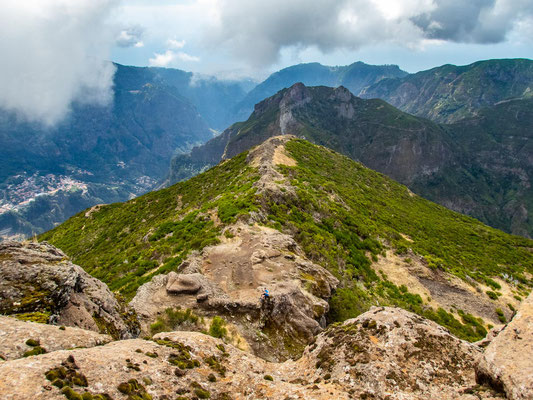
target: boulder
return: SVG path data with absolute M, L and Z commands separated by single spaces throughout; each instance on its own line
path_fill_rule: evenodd
M 108 334 L 116 338 L 130 338 L 139 334 L 139 325 L 134 311 L 114 295 L 104 283 L 86 273 L 82 268 L 70 262 L 66 255 L 50 244 L 32 242 L 24 243 L 7 241 L 0 243 L 0 313 L 14 316 L 20 319 L 60 325 L 73 326 Z
M 486 383 L 499 390 L 503 391 L 509 399 L 516 400 L 533 399 L 533 295 L 530 296 L 523 302 L 514 318 L 493 338 L 486 348 L 482 358 L 476 368 L 476 376 L 479 383 Z
M 172 295 L 189 294 L 196 294 L 202 288 L 202 284 L 203 276 L 197 273 L 191 274 L 178 274 L 174 272 L 170 272 L 168 275 L 168 281 L 167 279 L 166 289 L 167 293 Z

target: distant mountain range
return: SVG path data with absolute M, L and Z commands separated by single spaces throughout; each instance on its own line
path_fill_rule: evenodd
M 533 224 L 530 217 L 533 212 L 531 180 L 533 173 L 533 145 L 531 141 L 533 134 L 533 99 L 507 101 L 492 107 L 479 110 L 477 116 L 462 120 L 454 124 L 442 125 L 405 113 L 378 99 L 365 100 L 354 96 L 345 88 L 307 87 L 302 84 L 296 84 L 256 105 L 254 112 L 246 122 L 237 123 L 205 144 L 195 148 L 190 153 L 176 156 L 172 162 L 169 184 L 184 179 L 252 147 L 273 136 L 292 134 L 338 151 L 407 185 L 418 194 L 453 209 L 473 216 L 488 224 L 506 231 L 526 236 L 533 236 Z
M 53 129 L 46 130 L 39 126 L 19 121 L 11 114 L 0 113 L 0 143 L 5 155 L 0 161 L 0 236 L 29 235 L 49 229 L 81 209 L 97 204 L 126 200 L 159 186 L 168 173 L 168 166 L 173 154 L 189 151 L 192 146 L 206 142 L 216 133 L 235 122 L 246 120 L 256 103 L 297 82 L 307 85 L 344 86 L 354 94 L 368 98 L 379 97 L 407 112 L 432 119 L 437 122 L 459 122 L 463 118 L 475 118 L 464 126 L 478 125 L 476 136 L 499 137 L 500 133 L 489 127 L 506 107 L 519 107 L 527 116 L 527 102 L 497 106 L 498 102 L 531 98 L 532 60 L 485 60 L 462 68 L 448 65 L 410 75 L 395 66 L 373 66 L 358 62 L 344 67 L 329 67 L 314 63 L 297 65 L 278 71 L 257 86 L 250 80 L 224 81 L 175 69 L 130 67 L 118 65 L 115 77 L 115 99 L 111 107 L 100 107 L 75 104 L 69 119 Z M 453 197 L 463 179 L 471 184 L 479 168 L 472 165 L 464 172 L 452 169 L 447 176 L 460 174 L 462 178 L 451 183 L 434 179 L 425 183 L 432 190 L 423 191 L 414 182 L 420 174 L 429 179 L 410 159 L 406 161 L 414 170 L 403 164 L 397 170 L 407 175 L 399 177 L 396 172 L 390 174 L 432 199 L 462 212 L 477 216 L 486 222 L 511 232 L 529 234 L 528 207 L 522 207 L 523 188 L 529 184 L 531 175 L 523 167 L 523 157 L 518 157 L 514 167 L 509 170 L 507 164 L 495 163 L 501 167 L 497 175 L 511 178 L 494 200 L 491 193 L 494 182 L 488 180 L 478 190 L 489 195 Z M 171 168 L 170 178 L 174 181 L 188 177 L 216 161 L 209 150 L 194 161 Z M 418 120 L 410 120 L 432 134 L 450 130 Z M 468 141 L 469 130 L 463 131 L 461 143 L 469 148 L 466 152 L 475 151 L 480 143 L 473 138 Z M 506 161 L 516 149 L 503 146 L 491 148 L 493 155 L 502 150 Z M 529 138 L 527 126 L 519 121 L 522 137 Z M 378 168 L 379 157 L 375 160 L 376 168 L 388 173 L 396 168 L 391 166 Z M 484 210 L 476 210 L 479 196 L 484 198 Z M 496 116 L 482 108 L 496 106 Z M 493 166 L 479 159 L 475 164 L 484 163 L 482 168 Z M 384 119 L 377 113 L 367 118 Z M 501 219 L 495 215 L 506 209 Z M 320 126 L 332 132 L 337 128 Z M 444 159 L 451 147 L 445 147 Z M 391 110 L 386 104 L 382 103 L 384 110 Z M 378 150 L 380 138 L 373 146 Z M 455 133 L 442 133 L 451 137 Z M 394 123 L 388 127 L 399 127 Z
M 234 122 L 247 119 L 256 104 L 268 97 L 272 96 L 280 90 L 291 86 L 295 83 L 300 82 L 307 86 L 324 86 L 337 87 L 342 85 L 356 95 L 370 86 L 386 78 L 401 78 L 407 76 L 408 72 L 402 71 L 397 65 L 385 65 L 379 66 L 366 64 L 362 62 L 356 62 L 347 66 L 325 66 L 318 63 L 308 63 L 291 66 L 274 73 L 250 91 L 234 108 Z
M 434 121 L 448 123 L 457 121 L 463 118 L 473 116 L 481 108 L 494 105 L 500 101 L 519 98 L 528 98 L 533 97 L 533 62 L 528 59 L 503 59 L 482 61 L 465 66 L 445 65 L 428 70 L 397 78 L 384 79 L 361 91 L 360 96 L 367 98 L 380 98 L 400 109 L 411 114 L 428 118 Z

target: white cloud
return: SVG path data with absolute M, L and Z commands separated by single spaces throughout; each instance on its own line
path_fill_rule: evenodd
M 110 101 L 113 95 L 112 88 L 114 67 L 109 61 L 109 51 L 117 36 L 106 22 L 107 18 L 117 4 L 117 0 L 2 0 L 0 7 L 0 54 L 2 58 L 0 65 L 0 108 L 15 112 L 22 117 L 49 125 L 55 124 L 67 114 L 73 100 L 77 99 L 104 104 Z
M 155 53 L 153 57 L 149 59 L 149 65 L 157 67 L 164 67 L 177 66 L 177 61 L 182 61 L 187 63 L 194 62 L 199 62 L 200 58 L 196 56 L 187 53 L 183 51 L 175 51 L 183 48 L 186 44 L 186 40 L 167 39 L 166 43 L 167 49 L 164 53 Z
M 175 39 L 168 39 L 167 41 L 167 45 L 169 48 L 176 49 L 180 49 L 184 47 L 186 43 L 186 41 L 184 40 L 179 41 Z
M 533 15 L 533 2 L 529 0 L 419 0 L 293 0 L 271 0 L 267 2 L 258 2 L 246 0 L 219 0 L 211 13 L 216 16 L 216 21 L 207 28 L 205 45 L 214 51 L 227 50 L 236 58 L 243 59 L 256 68 L 278 62 L 284 49 L 293 48 L 302 50 L 315 47 L 325 54 L 340 49 L 354 51 L 371 46 L 387 44 L 413 49 L 423 48 L 432 40 L 459 43 L 500 43 L 506 41 L 511 33 L 518 29 L 527 30 L 528 22 Z
M 200 58 L 196 56 L 190 55 L 184 52 L 178 52 L 177 54 L 176 52 L 176 57 L 183 61 L 188 62 L 199 62 L 200 60 Z
M 138 26 L 132 26 L 126 29 L 121 30 L 116 40 L 116 44 L 120 47 L 143 47 L 143 43 L 141 39 L 144 33 L 144 28 Z
M 172 63 L 175 61 L 176 56 L 174 52 L 170 50 L 168 50 L 164 53 L 156 53 L 155 52 L 154 57 L 149 59 L 149 64 L 150 66 L 159 67 L 167 67 Z

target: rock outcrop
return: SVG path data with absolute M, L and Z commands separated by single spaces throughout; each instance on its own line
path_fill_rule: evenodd
M 80 267 L 71 263 L 63 252 L 47 243 L 36 243 L 2 242 L 0 246 L 0 313 L 14 316 L 20 319 L 77 327 L 111 335 L 115 338 L 128 338 L 136 336 L 139 332 L 139 326 L 134 312 L 114 295 L 105 284 L 89 275 Z
M 495 388 L 504 392 L 510 400 L 524 400 L 533 398 L 533 295 L 530 295 L 522 304 L 512 321 L 508 324 L 490 341 L 476 370 L 478 382 L 488 384 Z
M 130 305 L 134 307 L 140 319 L 145 332 L 150 333 L 150 324 L 168 308 L 188 308 L 198 315 L 206 317 L 221 316 L 238 331 L 239 337 L 243 337 L 255 354 L 273 361 L 299 356 L 304 347 L 321 329 L 325 322 L 325 315 L 329 308 L 327 301 L 338 284 L 338 280 L 323 268 L 309 261 L 291 237 L 273 229 L 240 223 L 229 228 L 228 235 L 221 244 L 206 248 L 200 253 L 194 254 L 182 263 L 177 272 L 172 272 L 167 275 L 154 277 L 152 281 L 140 287 Z M 262 288 L 268 288 L 271 296 L 268 302 L 261 302 Z M 170 329 L 184 329 L 173 325 Z M 267 334 L 256 334 L 261 330 Z
M 50 325 L 38 323 L 21 321 L 14 318 L 0 316 L 0 360 L 10 360 L 20 358 L 39 351 L 53 352 L 58 350 L 78 348 L 88 348 L 108 343 L 113 340 L 109 335 L 104 335 L 91 331 L 78 328 Z
M 316 338 L 316 342 L 309 346 L 299 360 L 274 363 L 263 360 L 212 337 L 196 332 L 171 332 L 158 334 L 151 340 L 125 340 L 87 349 L 63 350 L 0 364 L 0 397 L 7 400 L 24 399 L 54 399 L 75 398 L 101 398 L 94 395 L 105 395 L 109 398 L 178 399 L 206 398 L 217 399 L 331 399 L 420 400 L 425 399 L 486 400 L 499 398 L 490 389 L 476 385 L 473 367 L 479 352 L 475 346 L 457 339 L 435 324 L 403 310 L 391 308 L 374 308 L 368 312 L 343 324 L 330 327 Z

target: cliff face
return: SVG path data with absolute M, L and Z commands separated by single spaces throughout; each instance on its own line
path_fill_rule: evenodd
M 134 312 L 122 302 L 118 300 L 105 284 L 89 275 L 80 267 L 71 263 L 63 252 L 46 243 L 36 243 L 2 242 L 0 246 L 0 313 L 13 316 L 22 320 L 78 327 L 111 335 L 115 338 L 129 338 L 139 335 L 139 327 Z
M 533 62 L 527 59 L 503 59 L 482 61 L 465 66 L 445 65 L 403 77 L 382 80 L 362 91 L 360 95 L 365 98 L 380 98 L 406 112 L 442 123 L 451 123 L 476 114 L 479 109 L 494 105 L 504 100 L 528 97 L 532 96 Z

